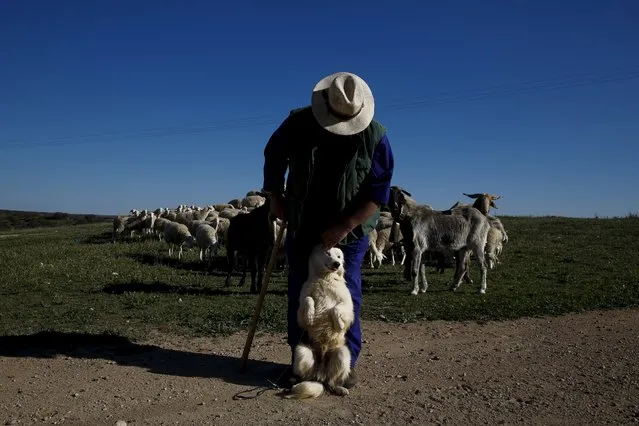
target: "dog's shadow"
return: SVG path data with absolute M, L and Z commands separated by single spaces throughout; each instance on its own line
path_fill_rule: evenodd
M 229 356 L 168 349 L 152 345 L 137 344 L 125 337 L 109 334 L 67 333 L 61 332 L 45 331 L 30 335 L 0 336 L 0 356 L 7 357 L 40 358 L 52 358 L 58 355 L 65 355 L 73 358 L 110 360 L 121 366 L 133 366 L 145 369 L 150 373 L 183 377 L 218 378 L 226 382 L 246 386 L 269 386 L 269 380 L 275 381 L 287 365 L 272 362 L 248 359 L 246 372 L 241 371 L 242 363 L 241 359 Z

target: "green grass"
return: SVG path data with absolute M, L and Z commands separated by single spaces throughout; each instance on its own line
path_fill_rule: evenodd
M 130 241 L 113 244 L 109 240 L 110 223 L 0 232 L 0 335 L 28 334 L 46 330 L 66 332 L 109 332 L 138 339 L 152 330 L 196 336 L 220 335 L 248 328 L 258 296 L 248 294 L 248 284 L 237 288 L 238 276 L 233 276 L 234 286 L 224 289 L 224 272 L 216 269 L 211 276 L 197 263 L 197 252 L 187 252 L 181 264 L 168 258 L 165 244 L 154 240 Z M 502 263 L 489 273 L 487 295 L 478 295 L 479 273 L 472 270 L 473 285 L 463 284 L 458 293 L 448 291 L 453 270 L 438 275 L 430 267 L 427 276 L 430 284 L 427 294 L 409 295 L 413 284 L 403 281 L 401 267 L 386 266 L 372 271 L 365 262 L 363 270 L 364 293 L 363 318 L 402 322 L 439 319 L 486 321 L 531 316 L 552 315 L 594 309 L 639 306 L 639 218 L 593 219 L 502 217 L 510 238 L 501 256 Z M 276 272 L 270 285 L 260 324 L 260 331 L 284 331 L 286 311 L 286 276 Z

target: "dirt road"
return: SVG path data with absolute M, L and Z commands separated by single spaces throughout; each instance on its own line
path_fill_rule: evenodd
M 284 401 L 271 389 L 252 399 L 235 400 L 233 396 L 277 377 L 290 357 L 283 335 L 257 335 L 252 349 L 250 371 L 244 375 L 237 372 L 246 333 L 218 339 L 180 339 L 164 336 L 150 336 L 148 346 L 134 344 L 120 338 L 95 340 L 84 336 L 56 335 L 17 339 L 0 336 L 0 424 L 115 425 L 119 419 L 133 425 L 362 424 L 581 424 L 628 424 L 639 421 L 639 309 L 574 314 L 556 318 L 530 319 L 482 324 L 435 322 L 401 325 L 364 321 L 365 346 L 357 369 L 362 383 L 346 398 L 325 395 L 314 401 Z

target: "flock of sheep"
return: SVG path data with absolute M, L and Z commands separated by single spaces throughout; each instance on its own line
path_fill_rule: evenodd
M 448 210 L 438 211 L 425 204 L 419 204 L 402 187 L 392 186 L 389 204 L 383 208 L 376 227 L 369 236 L 369 264 L 371 268 L 378 267 L 389 258 L 392 265 L 404 265 L 404 278 L 414 283 L 412 294 L 427 290 L 425 265 L 432 265 L 442 272 L 445 267 L 455 267 L 453 290 L 459 289 L 462 279 L 470 283 L 469 270 L 471 255 L 481 270 L 481 293 L 486 292 L 486 270 L 496 267 L 503 245 L 508 239 L 502 223 L 497 217 L 489 215 L 489 210 L 500 197 L 488 194 L 463 194 L 476 200 L 472 205 L 458 202 Z M 259 292 L 266 263 L 274 245 L 281 222 L 270 215 L 267 197 L 258 191 L 249 191 L 245 196 L 228 202 L 204 207 L 180 205 L 176 209 L 160 208 L 153 211 L 132 209 L 129 215 L 117 216 L 113 223 L 113 241 L 122 236 L 144 235 L 159 238 L 167 243 L 170 258 L 177 251 L 177 259 L 182 259 L 183 247 L 199 249 L 199 261 L 207 261 L 210 269 L 212 257 L 220 247 L 225 247 L 227 255 L 227 274 L 226 285 L 230 284 L 231 275 L 240 259 L 243 264 L 243 273 L 239 285 L 244 283 L 248 268 L 251 272 L 251 293 Z M 277 249 L 278 259 L 285 267 L 286 259 L 283 243 Z

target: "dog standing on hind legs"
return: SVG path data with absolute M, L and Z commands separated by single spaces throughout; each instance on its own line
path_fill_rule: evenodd
M 345 343 L 345 334 L 354 321 L 354 305 L 344 277 L 343 252 L 335 247 L 325 250 L 322 245 L 316 245 L 312 251 L 309 260 L 308 280 L 303 284 L 300 296 L 300 303 L 297 315 L 298 324 L 304 329 L 310 339 L 308 344 L 301 343 L 296 346 L 293 367 L 293 372 L 301 378 L 300 383 L 294 385 L 285 397 L 294 399 L 315 398 L 321 395 L 325 389 L 331 393 L 342 396 L 348 395 L 349 391 L 343 386 L 350 373 L 351 354 Z

